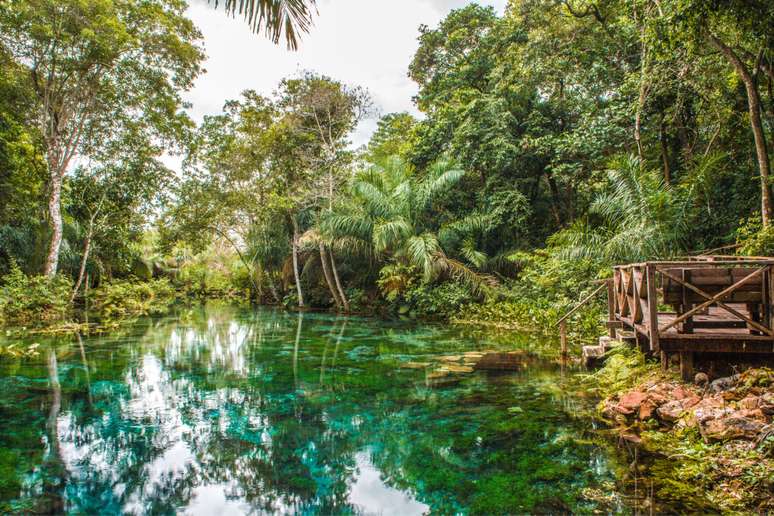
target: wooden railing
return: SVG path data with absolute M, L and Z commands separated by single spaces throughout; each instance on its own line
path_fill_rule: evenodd
M 611 321 L 621 321 L 635 330 L 640 336 L 647 337 L 651 351 L 660 351 L 660 339 L 672 333 L 685 334 L 693 333 L 695 328 L 712 328 L 716 329 L 741 328 L 738 333 L 744 333 L 746 328 L 752 334 L 774 337 L 771 302 L 774 297 L 772 286 L 772 268 L 774 260 L 761 258 L 697 257 L 689 260 L 649 262 L 615 266 L 608 302 Z M 670 306 L 674 311 L 659 312 L 659 306 Z M 707 311 L 714 307 L 713 314 Z M 703 320 L 694 320 L 701 315 Z

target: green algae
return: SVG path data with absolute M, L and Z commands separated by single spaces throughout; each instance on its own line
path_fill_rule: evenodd
M 618 511 L 624 507 L 613 486 L 622 465 L 615 451 L 600 444 L 583 420 L 572 417 L 565 407 L 575 407 L 557 365 L 534 357 L 519 373 L 465 373 L 457 384 L 435 389 L 425 383 L 426 370 L 400 368 L 401 363 L 467 351 L 499 348 L 506 344 L 464 336 L 459 330 L 411 323 L 217 306 L 186 310 L 183 317 L 142 318 L 118 332 L 81 338 L 61 337 L 41 340 L 40 355 L 0 361 L 0 511 L 11 512 L 58 510 L 73 513 L 203 513 L 229 510 L 313 514 L 400 513 L 477 514 Z M 526 336 L 506 343 L 526 350 L 536 345 Z M 610 497 L 601 503 L 584 493 L 603 490 Z

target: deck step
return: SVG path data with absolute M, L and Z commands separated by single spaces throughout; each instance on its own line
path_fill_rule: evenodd
M 621 344 L 621 341 L 608 336 L 600 336 L 599 339 L 599 346 L 603 348 L 605 352 L 607 352 Z
M 583 363 L 586 368 L 593 368 L 601 365 L 605 355 L 605 348 L 601 345 L 588 345 L 582 347 L 582 357 Z

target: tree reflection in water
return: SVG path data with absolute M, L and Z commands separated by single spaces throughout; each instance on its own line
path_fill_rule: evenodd
M 611 486 L 610 458 L 593 445 L 579 439 L 583 433 L 564 412 L 567 396 L 557 387 L 558 369 L 538 361 L 518 374 L 491 376 L 475 373 L 449 389 L 428 389 L 424 384 L 424 371 L 398 368 L 400 362 L 428 360 L 428 356 L 493 345 L 487 341 L 471 342 L 448 329 L 323 315 L 240 309 L 219 305 L 182 312 L 179 318 L 144 319 L 122 334 L 53 342 L 45 362 L 28 359 L 2 365 L 2 449 L 24 460 L 23 467 L 0 470 L 4 508 L 46 507 L 74 512 L 129 513 L 354 513 L 490 512 L 494 508 L 509 512 L 593 508 L 581 495 L 585 487 Z M 34 438 L 25 449 L 19 439 L 31 426 L 46 446 L 38 453 Z M 49 380 L 46 395 L 32 388 L 40 377 Z M 523 412 L 506 410 L 518 404 Z

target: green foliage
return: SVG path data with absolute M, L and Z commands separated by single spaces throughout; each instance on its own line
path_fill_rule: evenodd
M 770 256 L 774 255 L 774 226 L 762 227 L 759 217 L 752 217 L 741 221 L 736 233 L 736 239 L 738 247 L 737 252 L 742 255 L 763 256 Z
M 117 281 L 104 283 L 90 293 L 91 306 L 102 318 L 111 319 L 152 314 L 164 313 L 176 299 L 176 293 L 168 279 L 158 279 L 147 282 Z
M 617 346 L 608 353 L 603 367 L 588 377 L 589 383 L 603 397 L 625 392 L 644 382 L 649 376 L 658 374 L 660 366 L 654 362 L 648 362 L 644 354 L 638 348 L 627 346 Z
M 0 290 L 0 323 L 10 325 L 39 326 L 45 324 L 64 320 L 70 312 L 69 296 L 73 285 L 68 278 L 59 275 L 51 279 L 38 275 L 29 276 L 23 273 L 16 264 L 12 263 L 10 272 L 2 278 Z
M 456 322 L 489 324 L 495 326 L 534 330 L 550 333 L 558 332 L 557 321 L 583 298 L 598 287 L 589 281 L 606 271 L 590 260 L 566 260 L 561 255 L 561 249 L 550 248 L 546 250 L 533 253 L 514 253 L 509 257 L 520 269 L 519 278 L 501 289 L 485 303 L 469 305 L 455 317 Z M 571 316 L 567 323 L 568 333 L 574 342 L 595 340 L 603 331 L 605 309 L 600 298 L 591 302 Z

